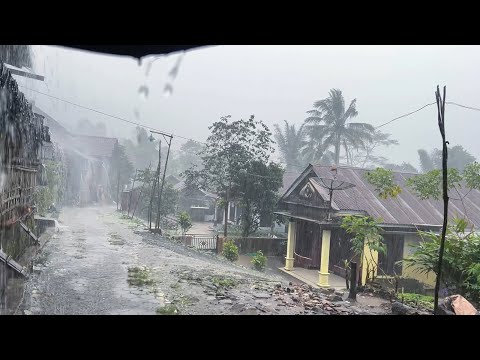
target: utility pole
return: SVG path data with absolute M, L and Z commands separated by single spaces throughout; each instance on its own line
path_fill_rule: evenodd
M 442 151 L 442 164 L 443 186 L 443 192 L 444 214 L 440 246 L 439 252 L 438 269 L 436 280 L 434 298 L 434 314 L 438 314 L 438 301 L 441 282 L 443 259 L 448 218 L 448 205 L 449 199 L 448 194 L 447 169 L 448 151 L 445 130 L 445 108 L 446 86 L 443 89 L 443 100 L 439 88 L 437 85 L 436 97 L 438 116 L 438 124 L 442 139 L 443 150 Z
M 149 227 L 150 231 L 152 229 L 151 225 L 152 223 L 152 211 L 153 199 L 155 195 L 156 188 L 159 177 L 161 162 L 161 139 L 159 142 L 159 159 L 157 168 L 156 175 L 153 181 L 153 187 L 150 199 L 149 210 Z M 153 141 L 153 135 L 150 139 L 150 141 Z
M 154 131 L 150 131 L 150 132 L 162 135 L 167 143 L 168 145 L 167 156 L 165 165 L 162 178 L 162 181 L 158 198 L 157 207 L 157 216 L 155 225 L 155 229 L 158 230 L 160 229 L 160 214 L 161 200 L 163 192 L 164 185 L 166 172 L 168 164 L 170 149 L 173 138 L 173 135 L 169 135 L 159 132 Z M 168 137 L 169 141 L 165 138 Z

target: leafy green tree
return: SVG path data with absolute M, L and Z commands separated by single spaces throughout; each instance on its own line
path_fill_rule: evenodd
M 117 192 L 121 192 L 125 185 L 129 184 L 132 178 L 134 171 L 133 165 L 132 164 L 126 155 L 124 146 L 120 145 L 116 142 L 110 161 L 109 176 L 111 189 L 110 189 L 112 197 L 117 197 Z
M 179 151 L 176 153 L 174 169 L 173 174 L 178 174 L 182 173 L 186 170 L 194 166 L 198 167 L 202 165 L 201 153 L 204 147 L 202 144 L 192 140 L 189 140 L 181 146 Z
M 397 165 L 399 164 L 386 163 L 382 166 L 386 169 L 403 172 L 418 173 L 418 171 L 414 166 L 409 163 L 405 162 L 401 163 L 403 164 Z
M 313 104 L 314 109 L 306 112 L 310 115 L 305 121 L 307 125 L 307 130 L 310 131 L 311 136 L 315 136 L 316 140 L 320 146 L 318 152 L 322 154 L 330 147 L 334 147 L 334 161 L 339 165 L 341 148 L 343 146 L 347 155 L 349 147 L 360 148 L 365 148 L 368 141 L 372 141 L 375 129 L 371 124 L 350 122 L 358 113 L 356 109 L 356 99 L 352 100 L 348 108 L 345 108 L 345 101 L 342 92 L 337 89 L 331 89 L 328 98 L 317 101 Z
M 387 170 L 382 168 L 378 168 L 375 170 L 366 172 L 365 175 L 367 181 L 375 187 L 375 189 L 381 198 L 386 199 L 390 197 L 393 198 L 397 197 L 397 195 L 401 193 L 402 189 L 399 185 L 395 183 L 393 174 L 393 170 Z
M 273 152 L 271 133 L 267 126 L 262 121 L 256 121 L 253 115 L 247 120 L 230 121 L 230 116 L 225 116 L 209 127 L 211 133 L 201 154 L 203 168 L 199 170 L 194 166 L 183 173 L 187 188 L 200 188 L 214 192 L 223 199 L 225 218 L 227 218 L 229 201 L 238 198 L 240 185 L 238 181 L 242 172 L 248 171 L 252 162 L 257 161 L 268 163 L 270 153 Z M 224 228 L 224 236 L 227 237 L 227 221 Z
M 413 189 L 417 196 L 422 199 L 427 199 L 432 198 L 436 200 L 440 199 L 443 193 L 443 183 L 442 172 L 439 168 L 435 170 L 432 170 L 424 174 L 413 176 L 407 180 L 406 185 Z M 447 176 L 448 183 L 447 185 L 449 190 L 460 187 L 461 185 L 462 177 L 456 168 L 449 168 Z
M 367 216 L 350 215 L 343 218 L 342 220 L 341 227 L 349 234 L 355 235 L 351 239 L 351 249 L 360 262 L 361 266 L 367 268 L 367 279 L 374 279 L 375 270 L 378 269 L 378 264 L 374 259 L 372 252 L 373 251 L 386 255 L 387 249 L 382 235 L 381 234 L 383 231 L 380 225 L 381 219 L 376 220 L 371 217 Z M 364 256 L 365 247 L 370 252 L 370 256 Z M 366 263 L 362 263 L 366 259 Z
M 153 194 L 153 183 L 155 176 L 155 171 L 150 168 L 147 168 L 138 172 L 136 183 L 141 188 L 141 193 L 139 201 L 137 215 L 145 219 L 148 219 L 148 213 L 151 199 L 153 196 L 152 207 L 152 218 L 156 218 L 157 212 L 157 201 L 159 188 L 155 186 L 155 194 Z M 160 213 L 162 217 L 175 214 L 178 201 L 178 193 L 171 184 L 165 183 L 162 196 L 162 201 L 160 205 Z
M 122 141 L 129 159 L 134 164 L 135 168 L 144 169 L 150 166 L 155 166 L 158 162 L 158 149 L 159 141 L 155 140 L 151 141 L 151 138 L 146 130 L 141 127 L 136 127 L 134 140 L 129 139 Z M 163 163 L 166 156 L 166 152 L 162 151 L 163 156 L 162 163 Z M 169 168 L 170 166 L 170 159 L 169 161 Z
M 442 282 L 446 287 L 459 293 L 476 301 L 480 300 L 480 235 L 472 230 L 467 231 L 468 223 L 465 219 L 460 219 L 456 218 L 448 225 L 446 234 L 442 270 Z M 424 241 L 412 246 L 414 251 L 412 255 L 403 260 L 407 268 L 412 267 L 415 272 L 424 273 L 431 273 L 438 274 L 438 256 L 440 247 L 441 237 L 438 233 L 418 231 Z
M 260 161 L 252 161 L 249 165 L 248 170 L 240 172 L 237 182 L 239 190 L 239 195 L 241 199 L 242 213 L 241 220 L 242 236 L 247 237 L 258 229 L 262 218 L 268 218 L 273 220 L 273 213 L 278 197 L 278 190 L 282 187 L 283 179 L 283 170 L 280 165 L 271 162 L 267 165 Z
M 448 168 L 454 168 L 459 171 L 463 171 L 466 165 L 475 161 L 475 157 L 467 151 L 461 145 L 457 145 L 452 147 L 448 147 Z M 422 172 L 427 172 L 436 169 L 442 169 L 442 151 L 438 149 L 434 149 L 429 153 L 423 149 L 419 149 L 418 151 L 421 168 Z
M 295 124 L 290 125 L 285 119 L 285 124 L 283 129 L 277 124 L 274 125 L 274 138 L 277 144 L 281 157 L 282 161 L 286 166 L 286 170 L 289 171 L 297 169 L 298 171 L 298 166 L 302 166 L 306 165 L 301 152 L 306 144 L 306 134 L 303 123 L 297 130 Z
M 378 130 L 375 130 L 370 141 L 366 141 L 364 147 L 349 146 L 348 145 L 345 147 L 347 156 L 347 164 L 364 168 L 369 165 L 380 165 L 384 164 L 388 160 L 382 156 L 376 155 L 376 151 L 380 147 L 388 147 L 394 145 L 398 145 L 398 141 L 390 138 L 392 134 L 384 133 Z

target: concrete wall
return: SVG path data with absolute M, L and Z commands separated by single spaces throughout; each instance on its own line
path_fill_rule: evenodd
M 402 276 L 413 278 L 420 281 L 424 283 L 427 288 L 435 286 L 436 277 L 434 273 L 430 273 L 426 274 L 417 272 L 414 267 L 406 268 L 406 264 L 402 264 Z M 404 258 L 408 257 L 409 255 L 413 253 L 414 249 L 409 245 L 417 244 L 421 241 L 421 237 L 417 234 L 405 234 L 404 243 Z

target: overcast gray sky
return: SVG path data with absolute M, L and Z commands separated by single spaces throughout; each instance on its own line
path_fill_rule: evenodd
M 203 141 L 209 134 L 208 126 L 224 115 L 230 114 L 234 119 L 245 118 L 252 114 L 270 126 L 287 120 L 300 125 L 316 100 L 326 98 L 331 87 L 342 89 L 346 102 L 357 98 L 358 121 L 378 125 L 398 116 L 435 101 L 434 91 L 437 85 L 447 85 L 447 100 L 480 108 L 479 87 L 480 46 L 216 46 L 186 52 L 173 86 L 173 94 L 168 97 L 162 96 L 168 74 L 180 54 L 172 54 L 153 62 L 149 76 L 145 76 L 147 58 L 140 67 L 137 60 L 129 58 L 102 55 L 49 46 L 34 46 L 36 72 L 46 76 L 45 83 L 22 79 L 19 83 L 73 102 L 179 135 Z M 399 141 L 400 145 L 384 150 L 382 154 L 397 163 L 407 161 L 418 167 L 417 148 L 430 149 L 441 146 L 435 106 L 381 128 Z M 101 120 L 107 125 L 109 136 L 128 137 L 134 132 L 134 126 L 22 89 L 40 107 L 52 116 L 73 129 L 79 119 L 86 118 L 94 122 Z M 461 144 L 476 157 L 480 159 L 480 147 L 477 140 L 480 129 L 480 113 L 447 105 L 446 116 L 447 138 L 452 145 Z M 150 90 L 146 101 L 139 96 L 138 88 L 145 83 Z M 173 139 L 178 146 L 183 140 Z M 139 118 L 134 114 L 137 109 Z

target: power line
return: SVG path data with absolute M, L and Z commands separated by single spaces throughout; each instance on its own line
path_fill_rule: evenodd
M 416 110 L 406 114 L 400 116 L 391 120 L 376 127 L 374 128 L 376 129 L 380 128 L 395 121 L 413 114 L 420 111 L 429 106 L 434 105 L 437 103 L 435 102 L 433 103 L 427 104 Z
M 157 131 L 161 131 L 161 130 L 139 123 L 132 121 L 113 115 L 94 109 L 57 97 L 37 90 L 32 89 L 22 85 L 18 85 L 18 86 L 37 93 L 53 98 L 57 100 L 62 101 L 75 106 L 88 110 L 101 114 L 105 116 L 117 119 L 128 123 L 148 129 Z M 189 138 L 181 136 L 176 134 L 171 134 L 176 137 L 181 138 L 186 140 L 190 140 L 201 144 L 205 144 L 205 143 Z
M 57 97 L 37 90 L 35 90 L 23 85 L 17 85 L 31 91 L 53 98 L 84 109 L 98 113 L 102 115 L 123 121 L 127 123 L 142 127 L 148 129 L 157 131 L 161 131 L 161 130 L 139 123 L 132 121 L 113 115 L 91 108 Z M 400 119 L 404 118 L 420 111 L 428 107 L 436 104 L 436 102 L 425 104 L 425 105 L 411 112 L 402 115 L 388 121 L 380 125 L 375 127 L 375 129 L 378 129 Z M 472 107 L 456 103 L 457 102 L 446 102 L 446 104 L 453 105 L 464 108 L 476 111 L 480 111 L 480 108 Z M 176 137 L 195 142 L 203 145 L 207 144 L 198 140 L 171 133 Z M 300 165 L 292 164 L 285 164 L 288 166 L 292 166 L 303 169 L 304 167 Z
M 62 101 L 75 106 L 88 110 L 101 114 L 105 116 L 120 120 L 125 122 L 152 130 L 156 131 L 161 132 L 160 130 L 155 128 L 144 125 L 136 122 L 121 118 L 117 116 L 113 115 L 91 108 L 69 101 L 40 91 L 32 89 L 22 85 L 18 85 L 28 90 L 50 97 L 60 101 Z M 193 139 L 175 134 L 171 134 L 176 137 L 181 138 L 186 140 L 190 140 L 203 145 L 206 145 L 206 143 Z M 271 177 L 253 174 L 248 175 L 266 178 L 271 178 Z M 297 173 L 295 172 L 283 172 L 286 173 Z
M 460 107 L 473 110 L 478 111 L 480 111 L 480 108 L 471 107 L 469 106 L 463 105 L 453 102 L 446 102 L 446 104 L 459 106 Z

